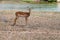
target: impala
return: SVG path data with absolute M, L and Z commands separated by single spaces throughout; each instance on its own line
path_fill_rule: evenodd
M 27 26 L 28 17 L 30 16 L 31 10 L 29 7 L 29 12 L 27 12 L 17 11 L 15 14 L 16 18 L 14 20 L 13 26 L 14 25 L 16 24 L 16 20 L 20 17 L 25 17 L 26 24 Z

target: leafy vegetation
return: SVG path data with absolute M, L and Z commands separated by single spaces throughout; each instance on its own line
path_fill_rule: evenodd
M 47 3 L 56 3 L 57 0 L 40 0 L 40 2 L 39 2 L 32 0 L 0 0 L 1 1 L 14 1 L 18 2 L 23 1 L 24 2 L 36 4 L 34 3 L 41 3 L 39 4 L 44 3 L 42 4 Z
M 56 3 L 56 0 L 41 0 L 40 2 L 36 2 L 31 0 L 21 0 L 28 3 L 41 3 L 39 4 L 44 3 L 42 4 L 47 3 Z
M 56 2 L 58 0 L 48 0 L 48 2 Z

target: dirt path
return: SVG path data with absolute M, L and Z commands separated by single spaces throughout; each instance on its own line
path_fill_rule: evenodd
M 37 30 L 41 30 L 39 29 L 43 30 L 41 29 L 45 30 L 43 29 L 54 30 L 60 30 L 60 13 L 58 12 L 34 12 L 32 11 L 30 16 L 28 20 L 28 25 L 27 26 L 23 26 L 25 25 L 25 21 L 24 18 L 20 18 L 17 20 L 17 24 L 15 26 L 11 26 L 13 23 L 14 17 L 15 19 L 15 14 L 16 10 L 9 10 L 11 11 L 6 10 L 4 11 L 0 11 L 0 30 L 7 30 L 5 31 L 11 30 L 18 31 L 16 30 L 21 31 L 30 31 L 34 30 L 32 31 Z M 8 28 L 8 26 L 9 26 L 9 27 Z

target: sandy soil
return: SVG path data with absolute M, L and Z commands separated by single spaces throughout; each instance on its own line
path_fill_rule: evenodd
M 60 13 L 58 12 L 36 12 L 32 11 L 29 18 L 28 19 L 28 23 L 26 27 L 25 23 L 26 25 L 24 17 L 20 17 L 17 21 L 16 25 L 14 26 L 12 26 L 15 16 L 15 12 L 19 10 L 0 10 L 0 26 L 1 26 L 0 30 L 8 30 L 6 31 L 10 30 L 13 31 L 11 30 L 16 30 L 21 31 L 21 28 L 26 29 L 24 28 L 28 28 L 24 31 L 36 30 L 39 29 L 40 31 L 41 27 L 43 29 L 56 30 L 60 30 L 60 26 L 59 28 L 60 24 Z M 4 29 L 2 28 L 5 27 Z M 9 26 L 9 27 L 8 28 L 8 26 Z
M 15 12 L 20 10 L 0 10 L 0 40 L 60 40 L 60 12 L 41 12 L 31 11 L 30 17 L 28 19 L 28 23 L 29 24 L 25 25 L 25 19 L 21 17 L 17 20 L 17 22 L 15 26 L 12 26 L 15 16 Z M 9 1 L 10 2 L 4 1 L 2 1 L 0 2 L 1 4 L 6 3 L 10 3 L 14 4 L 17 2 L 13 2 Z
M 12 26 L 15 16 L 15 12 L 19 10 L 0 10 L 0 34 L 3 36 L 0 36 L 1 38 L 1 40 L 20 40 L 18 39 L 25 40 L 59 40 L 60 38 L 60 12 L 41 12 L 31 11 L 31 14 L 29 18 L 28 19 L 28 23 L 29 24 L 25 25 L 25 19 L 22 17 L 20 17 L 17 21 L 16 25 L 14 26 Z M 8 38 L 7 39 L 7 37 L 8 37 Z

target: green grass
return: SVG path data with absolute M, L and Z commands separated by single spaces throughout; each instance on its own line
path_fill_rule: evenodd
M 41 1 L 43 2 L 39 2 L 27 1 L 23 1 L 25 2 L 33 4 L 56 4 L 56 2 L 47 2 Z

